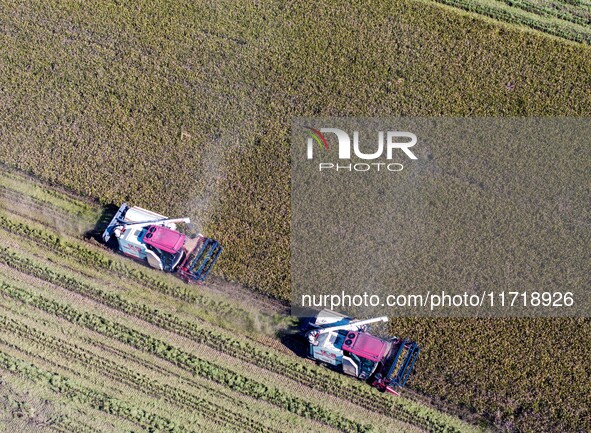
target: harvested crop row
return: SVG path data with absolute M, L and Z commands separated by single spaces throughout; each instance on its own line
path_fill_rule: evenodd
M 83 200 L 78 196 L 57 189 L 37 180 L 23 174 L 17 171 L 11 170 L 4 166 L 0 166 L 0 184 L 3 188 L 28 197 L 36 202 L 56 211 L 80 218 L 98 216 L 98 206 Z
M 564 26 L 519 14 L 513 11 L 497 8 L 484 3 L 475 2 L 468 0 L 436 0 L 437 2 L 458 8 L 512 24 L 518 24 L 572 41 L 589 44 L 591 44 L 591 31 L 580 31 Z
M 189 377 L 178 377 L 178 374 L 171 369 L 163 367 L 152 362 L 149 362 L 135 355 L 129 351 L 124 350 L 115 347 L 102 341 L 98 341 L 84 336 L 82 340 L 99 348 L 104 352 L 115 356 L 125 360 L 135 365 L 141 365 L 142 367 L 151 371 L 156 371 L 165 376 L 177 376 L 177 380 L 188 386 L 193 390 L 197 390 L 201 393 L 208 394 L 212 393 L 223 399 L 229 405 L 239 408 L 253 410 L 252 405 L 240 395 L 240 399 L 225 393 L 221 393 L 219 389 L 213 386 L 199 382 Z
M 62 395 L 67 395 L 71 399 L 75 399 L 101 411 L 118 416 L 131 421 L 144 428 L 171 433 L 191 433 L 184 427 L 176 424 L 172 421 L 138 408 L 126 402 L 97 391 L 83 387 L 58 374 L 46 371 L 0 351 L 0 368 L 16 373 L 36 383 L 41 384 Z
M 235 431 L 237 427 L 246 432 L 259 432 L 259 429 L 254 427 L 254 423 L 247 418 L 243 426 L 239 420 L 243 419 L 240 415 L 220 416 L 216 416 L 216 412 L 207 407 L 207 405 L 197 406 L 187 403 L 180 407 L 189 408 L 203 418 L 208 420 L 219 428 L 227 428 Z M 154 390 L 144 389 L 139 386 L 126 375 L 104 369 L 101 373 L 104 378 L 120 385 L 123 384 L 149 397 L 158 399 L 161 398 L 165 401 L 179 406 L 178 403 L 169 397 L 154 392 Z M 57 371 L 62 370 L 73 375 L 69 377 L 83 377 L 87 380 L 91 379 L 88 377 L 84 377 L 80 372 L 64 366 L 41 355 L 39 351 L 33 351 L 25 349 L 21 346 L 12 344 L 0 338 L 0 343 L 25 355 L 32 359 L 39 360 Z M 91 364 L 87 366 L 91 370 L 98 371 L 97 365 Z M 61 354 L 60 350 L 48 345 L 54 350 L 53 354 Z M 74 356 L 68 361 L 79 360 L 80 356 Z M 267 432 L 266 427 L 263 427 L 262 432 Z
M 543 6 L 530 1 L 516 0 L 501 0 L 510 6 L 516 7 L 525 11 L 534 13 L 543 16 L 552 16 L 567 21 L 584 26 L 588 26 L 590 24 L 588 19 L 557 8 L 555 4 L 552 4 L 552 7 Z
M 88 425 L 78 422 L 72 420 L 66 417 L 62 417 L 62 418 L 56 421 L 55 424 L 52 424 L 51 427 L 54 431 L 61 433 L 102 433 L 102 432 Z
M 22 217 L 26 218 L 39 224 L 48 225 L 55 228 L 71 227 L 79 225 L 79 220 L 75 217 L 67 216 L 58 209 L 53 209 L 50 203 L 46 203 L 39 200 L 4 187 L 0 185 L 0 197 L 9 202 L 11 212 Z
M 111 361 L 143 376 L 185 391 L 192 395 L 202 397 L 221 408 L 225 408 L 239 417 L 244 416 L 246 421 L 252 419 L 267 426 L 279 425 L 284 421 L 292 423 L 294 431 L 335 431 L 330 426 L 324 428 L 318 423 L 281 410 L 276 410 L 269 404 L 232 391 L 221 385 L 211 382 L 206 378 L 195 375 L 181 366 L 173 365 L 164 359 L 154 357 L 147 353 L 130 347 L 126 344 L 77 325 L 63 320 L 58 320 L 49 313 L 24 306 L 20 301 L 5 299 L 3 306 L 6 317 L 23 324 L 32 329 L 38 329 L 43 336 L 59 340 L 71 341 L 74 346 L 83 348 L 89 353 L 103 359 Z M 76 357 L 62 356 L 57 349 L 44 352 L 44 345 L 8 333 L 2 338 L 16 345 L 19 353 L 26 353 L 29 361 L 37 364 L 37 359 L 41 360 L 44 368 L 61 372 L 69 377 L 83 379 L 86 386 L 103 388 L 106 393 L 120 392 L 124 395 L 133 394 L 141 401 L 144 408 L 151 411 L 151 401 L 168 402 L 165 395 L 149 392 L 147 389 L 136 393 L 134 384 L 128 384 L 128 379 L 123 378 L 115 379 L 108 374 L 101 374 L 92 368 L 85 368 Z M 227 427 L 213 419 L 203 416 L 196 410 L 186 410 L 184 405 L 170 402 L 168 411 L 178 412 L 179 421 L 183 424 L 185 419 L 206 421 L 206 424 L 215 427 L 205 428 L 201 431 L 221 430 L 229 432 L 247 430 L 237 424 Z M 18 281 L 2 276 L 8 284 L 20 286 Z M 103 384 L 99 378 L 104 378 L 109 381 Z M 48 324 L 60 325 L 48 328 Z M 45 352 L 44 358 L 39 357 Z M 40 344 L 37 350 L 36 344 Z
M 49 336 L 46 332 L 40 332 L 42 338 L 29 339 L 16 331 L 0 337 L 0 344 L 13 350 L 13 356 L 19 356 L 44 369 L 58 372 L 89 388 L 101 390 L 108 394 L 134 395 L 133 404 L 152 412 L 152 402 L 159 401 L 163 403 L 157 405 L 160 414 L 175 413 L 175 420 L 182 425 L 189 421 L 194 424 L 199 424 L 199 431 L 214 431 L 254 433 L 260 431 L 269 433 L 275 431 L 267 425 L 268 420 L 289 419 L 283 411 L 269 411 L 269 405 L 256 403 L 257 408 L 252 405 L 252 399 L 247 398 L 242 394 L 235 394 L 240 400 L 236 402 L 226 391 L 224 387 L 211 387 L 204 391 L 200 383 L 194 387 L 195 381 L 191 380 L 189 389 L 177 386 L 169 387 L 171 393 L 162 392 L 158 385 L 150 388 L 150 383 L 169 384 L 178 380 L 178 372 L 173 372 L 171 377 L 165 375 L 156 380 L 151 372 L 154 364 L 150 364 L 147 370 L 138 369 L 143 374 L 136 374 L 135 367 L 110 369 L 100 357 L 86 358 L 82 354 L 75 355 L 62 353 L 58 347 L 54 347 L 52 343 L 63 339 Z M 296 421 L 304 427 L 293 431 L 308 431 L 315 428 L 320 431 L 318 423 L 304 419 Z M 92 347 L 87 347 L 87 353 L 93 353 L 94 343 L 98 340 L 91 340 Z M 191 395 L 189 401 L 174 400 Z M 19 320 L 14 318 L 20 316 L 6 315 L 15 322 Z M 197 395 L 204 397 L 206 404 L 202 403 Z M 335 431 L 329 426 L 321 431 Z M 211 411 L 207 409 L 216 406 L 218 411 Z M 159 408 L 165 403 L 169 404 L 166 409 Z M 35 327 L 29 324 L 24 331 Z M 205 412 L 199 410 L 203 404 Z M 139 359 L 132 356 L 133 362 Z M 133 352 L 127 347 L 128 354 Z M 131 372 L 132 378 L 125 371 Z M 226 417 L 225 411 L 231 412 Z M 75 352 L 79 346 L 75 344 Z M 241 408 L 238 413 L 235 408 Z
M 120 277 L 132 279 L 146 287 L 161 293 L 189 303 L 201 306 L 220 315 L 230 314 L 234 316 L 242 317 L 246 321 L 250 320 L 248 312 L 238 309 L 234 306 L 221 302 L 215 301 L 205 296 L 198 294 L 191 290 L 189 286 L 183 287 L 170 285 L 151 276 L 143 270 L 129 266 L 106 256 L 105 254 L 76 243 L 69 242 L 50 232 L 32 227 L 20 222 L 15 222 L 0 214 L 0 228 L 42 245 L 65 258 L 73 258 L 77 261 L 93 268 L 106 270 Z
M 38 349 L 50 349 L 54 353 L 58 353 L 71 360 L 75 359 L 78 363 L 118 382 L 124 383 L 140 392 L 149 394 L 157 398 L 161 396 L 166 400 L 176 405 L 198 412 L 216 423 L 255 433 L 275 433 L 280 431 L 263 425 L 243 414 L 234 413 L 230 408 L 222 407 L 205 399 L 169 385 L 160 383 L 121 365 L 93 353 L 85 349 L 57 338 L 49 336 L 13 319 L 0 315 L 0 324 L 3 332 L 11 332 L 28 341 L 33 342 Z
M 208 362 L 158 339 L 132 329 L 98 315 L 86 312 L 80 312 L 69 306 L 61 304 L 41 296 L 31 294 L 21 289 L 2 283 L 0 287 L 0 291 L 6 295 L 19 300 L 27 305 L 31 305 L 69 321 L 125 343 L 173 363 L 178 366 L 224 385 L 231 389 L 268 402 L 278 407 L 311 419 L 330 425 L 347 432 L 367 432 L 370 427 L 347 419 L 320 407 L 293 396 L 288 395 L 272 387 L 245 377 L 227 369 Z
M 115 309 L 134 316 L 160 327 L 227 354 L 289 378 L 312 388 L 352 401 L 360 406 L 432 431 L 454 431 L 451 427 L 435 419 L 428 414 L 419 413 L 400 402 L 393 408 L 391 400 L 372 394 L 372 388 L 347 380 L 336 381 L 334 375 L 323 369 L 288 359 L 258 348 L 248 341 L 240 341 L 226 334 L 205 329 L 194 322 L 189 322 L 144 305 L 131 302 L 119 295 L 110 293 L 38 265 L 5 249 L 0 249 L 0 261 L 18 270 L 82 295 Z
M 25 378 L 21 378 L 16 374 L 2 371 L 1 378 L 0 407 L 2 433 L 24 432 L 47 433 L 53 432 L 66 433 L 107 433 L 88 424 L 85 420 L 96 414 L 87 409 L 82 416 L 77 416 L 66 409 L 60 404 L 55 404 L 49 400 L 53 395 L 53 391 L 39 387 L 30 390 L 31 383 Z M 123 426 L 119 425 L 119 431 L 112 433 L 121 433 Z

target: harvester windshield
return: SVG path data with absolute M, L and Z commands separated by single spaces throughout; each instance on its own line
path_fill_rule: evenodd
M 361 379 L 367 379 L 372 375 L 375 370 L 377 366 L 377 362 L 375 362 L 366 358 L 360 357 L 353 353 L 349 353 L 349 356 L 356 362 L 359 367 L 359 373 L 358 377 Z

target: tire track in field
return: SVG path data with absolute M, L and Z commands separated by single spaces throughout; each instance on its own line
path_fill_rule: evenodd
M 93 408 L 98 409 L 108 414 L 119 416 L 143 428 L 153 431 L 160 431 L 170 433 L 197 433 L 179 425 L 166 418 L 133 406 L 126 402 L 103 393 L 77 384 L 61 375 L 47 371 L 10 354 L 5 351 L 0 350 L 0 368 L 16 373 L 23 377 L 28 379 L 35 383 L 44 385 L 53 391 L 72 400 L 76 400 Z
M 75 226 L 78 221 L 74 216 L 68 217 L 61 212 L 52 204 L 33 197 L 27 196 L 19 192 L 0 185 L 0 199 L 3 208 L 15 214 L 43 225 L 48 225 L 54 228 L 59 228 L 65 226 Z
M 45 394 L 41 395 L 38 389 L 32 390 L 28 389 L 22 390 L 22 380 L 10 372 L 0 376 L 0 425 L 5 433 L 32 431 L 37 433 L 52 432 L 81 433 L 101 433 L 100 431 L 78 419 L 71 418 L 70 413 L 64 413 L 64 408 L 48 400 Z

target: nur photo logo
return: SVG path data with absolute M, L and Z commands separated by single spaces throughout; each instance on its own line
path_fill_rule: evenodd
M 391 130 L 387 131 L 377 131 L 377 141 L 364 140 L 364 148 L 360 143 L 360 131 L 352 131 L 352 137 L 344 130 L 337 128 L 315 128 L 304 126 L 306 134 L 307 160 L 323 159 L 318 164 L 319 171 L 354 171 L 358 172 L 379 171 L 399 172 L 405 168 L 401 162 L 393 162 L 395 158 L 403 158 L 413 160 L 417 159 L 411 148 L 417 144 L 417 136 L 411 132 Z M 336 136 L 336 146 L 332 145 L 324 134 L 329 134 L 333 144 Z M 365 162 L 352 162 L 352 159 L 362 160 Z

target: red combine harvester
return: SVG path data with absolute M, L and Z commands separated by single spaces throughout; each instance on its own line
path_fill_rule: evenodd
M 412 371 L 420 352 L 419 346 L 414 342 L 396 337 L 385 340 L 372 335 L 368 333 L 368 325 L 372 323 L 389 321 L 387 317 L 382 317 L 360 321 L 352 319 L 331 310 L 323 310 L 316 315 L 313 320 L 306 324 L 304 330 L 309 346 L 309 358 L 328 364 L 342 373 L 364 380 L 380 390 L 399 395 L 398 389 L 404 387 Z
M 106 244 L 114 244 L 113 239 L 116 239 L 116 248 L 124 254 L 137 260 L 146 261 L 151 267 L 168 272 L 175 272 L 182 278 L 188 281 L 203 282 L 221 253 L 223 249 L 216 240 L 199 235 L 191 239 L 176 229 L 176 222 L 190 223 L 190 218 L 182 218 L 170 219 L 164 216 L 139 207 L 130 207 L 124 203 L 119 209 L 101 236 Z

